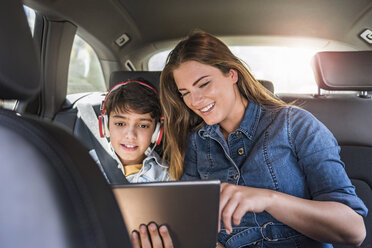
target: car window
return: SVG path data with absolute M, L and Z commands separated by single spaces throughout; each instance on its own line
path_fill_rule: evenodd
M 74 41 L 70 57 L 69 71 L 68 76 L 68 83 L 67 94 L 79 93 L 83 92 L 104 91 L 106 90 L 103 73 L 100 63 L 97 56 L 95 52 L 89 44 L 76 34 Z
M 274 83 L 275 93 L 316 93 L 318 89 L 314 77 L 310 64 L 311 58 L 317 51 L 313 49 L 282 47 L 258 46 L 230 46 L 231 51 L 239 58 L 243 61 L 257 79 L 271 80 Z M 166 58 L 170 51 L 168 50 L 156 54 L 150 58 L 148 66 L 149 70 L 162 70 L 165 64 Z

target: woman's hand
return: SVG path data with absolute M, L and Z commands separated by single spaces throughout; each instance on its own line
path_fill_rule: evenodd
M 226 183 L 221 184 L 220 200 L 220 204 L 219 221 L 222 216 L 222 220 L 228 234 L 232 232 L 232 226 L 231 222 L 233 222 L 236 226 L 240 224 L 242 217 L 248 212 L 263 212 L 269 207 L 270 203 L 271 191 L 266 189 L 255 188 L 244 186 L 235 185 Z M 217 231 L 220 231 L 220 226 L 219 226 Z
M 331 243 L 341 243 L 359 246 L 364 240 L 366 233 L 363 217 L 346 205 L 338 202 L 328 201 L 319 201 L 304 199 L 268 189 L 255 188 L 222 183 L 220 197 L 220 212 L 219 216 L 222 220 L 228 234 L 232 232 L 232 228 L 231 221 L 235 225 L 239 225 L 242 217 L 248 212 L 253 212 L 257 213 L 265 211 L 271 215 L 277 220 L 291 227 L 301 233 L 311 238 L 322 242 Z
M 218 242 L 216 248 L 225 248 L 222 244 Z
M 147 226 L 142 224 L 139 228 L 139 232 L 134 231 L 131 236 L 131 240 L 132 242 L 133 248 L 173 248 L 173 243 L 171 239 L 170 235 L 166 226 L 163 225 L 158 228 L 158 227 L 155 223 L 151 223 Z

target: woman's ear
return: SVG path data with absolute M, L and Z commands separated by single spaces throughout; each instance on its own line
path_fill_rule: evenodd
M 237 83 L 238 79 L 238 74 L 237 70 L 233 69 L 230 69 L 228 73 L 228 76 L 231 80 L 233 84 Z

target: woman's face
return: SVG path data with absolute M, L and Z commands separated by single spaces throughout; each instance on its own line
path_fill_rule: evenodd
M 173 74 L 178 90 L 187 106 L 203 119 L 208 125 L 211 125 L 219 123 L 225 130 L 231 132 L 230 128 L 236 128 L 244 115 L 245 107 L 240 96 L 236 83 L 238 79 L 237 71 L 232 69 L 225 75 L 220 70 L 215 67 L 194 61 L 188 61 L 181 64 L 178 68 L 174 70 Z

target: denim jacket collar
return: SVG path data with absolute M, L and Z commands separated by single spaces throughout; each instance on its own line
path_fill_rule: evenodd
M 254 138 L 255 133 L 257 129 L 262 110 L 261 106 L 258 104 L 250 101 L 245 111 L 243 119 L 239 126 L 234 132 L 238 132 L 239 131 L 247 136 L 248 139 L 253 140 Z M 202 138 L 204 138 L 212 136 L 221 136 L 222 134 L 220 130 L 220 126 L 219 124 L 216 124 L 212 125 L 205 125 L 198 131 L 198 135 Z

